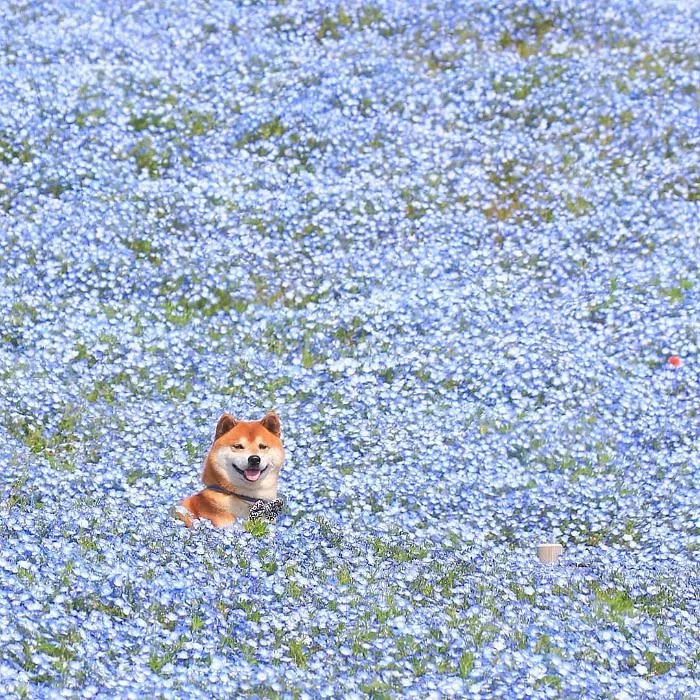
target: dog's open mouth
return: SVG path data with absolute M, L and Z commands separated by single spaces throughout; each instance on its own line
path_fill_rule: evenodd
M 237 472 L 241 474 L 247 481 L 251 482 L 255 482 L 261 478 L 261 477 L 266 471 L 269 465 L 262 469 L 248 469 L 242 470 L 237 467 L 233 465 Z

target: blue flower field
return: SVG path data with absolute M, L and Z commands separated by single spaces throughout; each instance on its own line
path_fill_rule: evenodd
M 700 695 L 700 3 L 664 0 L 500 0 L 27 0 L 2 3 L 0 14 L 0 697 L 41 698 L 694 698 Z M 280 482 L 286 510 L 276 525 L 254 520 L 219 530 L 200 520 L 190 530 L 169 515 L 171 507 L 200 488 L 200 469 L 221 412 L 256 420 L 270 409 L 280 414 L 287 457 Z M 555 566 L 539 562 L 535 547 L 557 541 L 565 550 Z

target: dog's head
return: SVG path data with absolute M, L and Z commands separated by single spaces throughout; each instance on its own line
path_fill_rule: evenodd
M 284 460 L 284 451 L 281 439 L 281 425 L 278 416 L 270 411 L 260 421 L 240 421 L 227 413 L 222 414 L 217 424 L 213 443 L 206 460 L 202 480 L 208 484 L 218 484 L 236 489 L 242 488 L 247 492 L 252 492 L 276 490 L 278 476 Z

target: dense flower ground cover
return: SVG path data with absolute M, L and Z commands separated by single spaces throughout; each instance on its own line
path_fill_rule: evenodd
M 698 378 L 700 139 L 700 12 L 697 3 L 377 0 L 227 2 L 59 0 L 2 4 L 0 23 L 0 696 L 150 697 L 696 697 L 700 686 Z M 198 489 L 200 465 L 222 410 L 255 419 L 271 408 L 280 412 L 289 457 L 281 479 L 288 508 L 277 525 L 185 528 L 167 514 L 174 502 Z M 566 547 L 559 566 L 545 567 L 534 557 L 536 543 L 554 539 Z

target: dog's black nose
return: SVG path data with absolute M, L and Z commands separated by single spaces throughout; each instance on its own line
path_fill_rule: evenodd
M 248 458 L 248 466 L 251 468 L 259 468 L 261 460 L 259 456 L 255 455 L 250 455 Z

